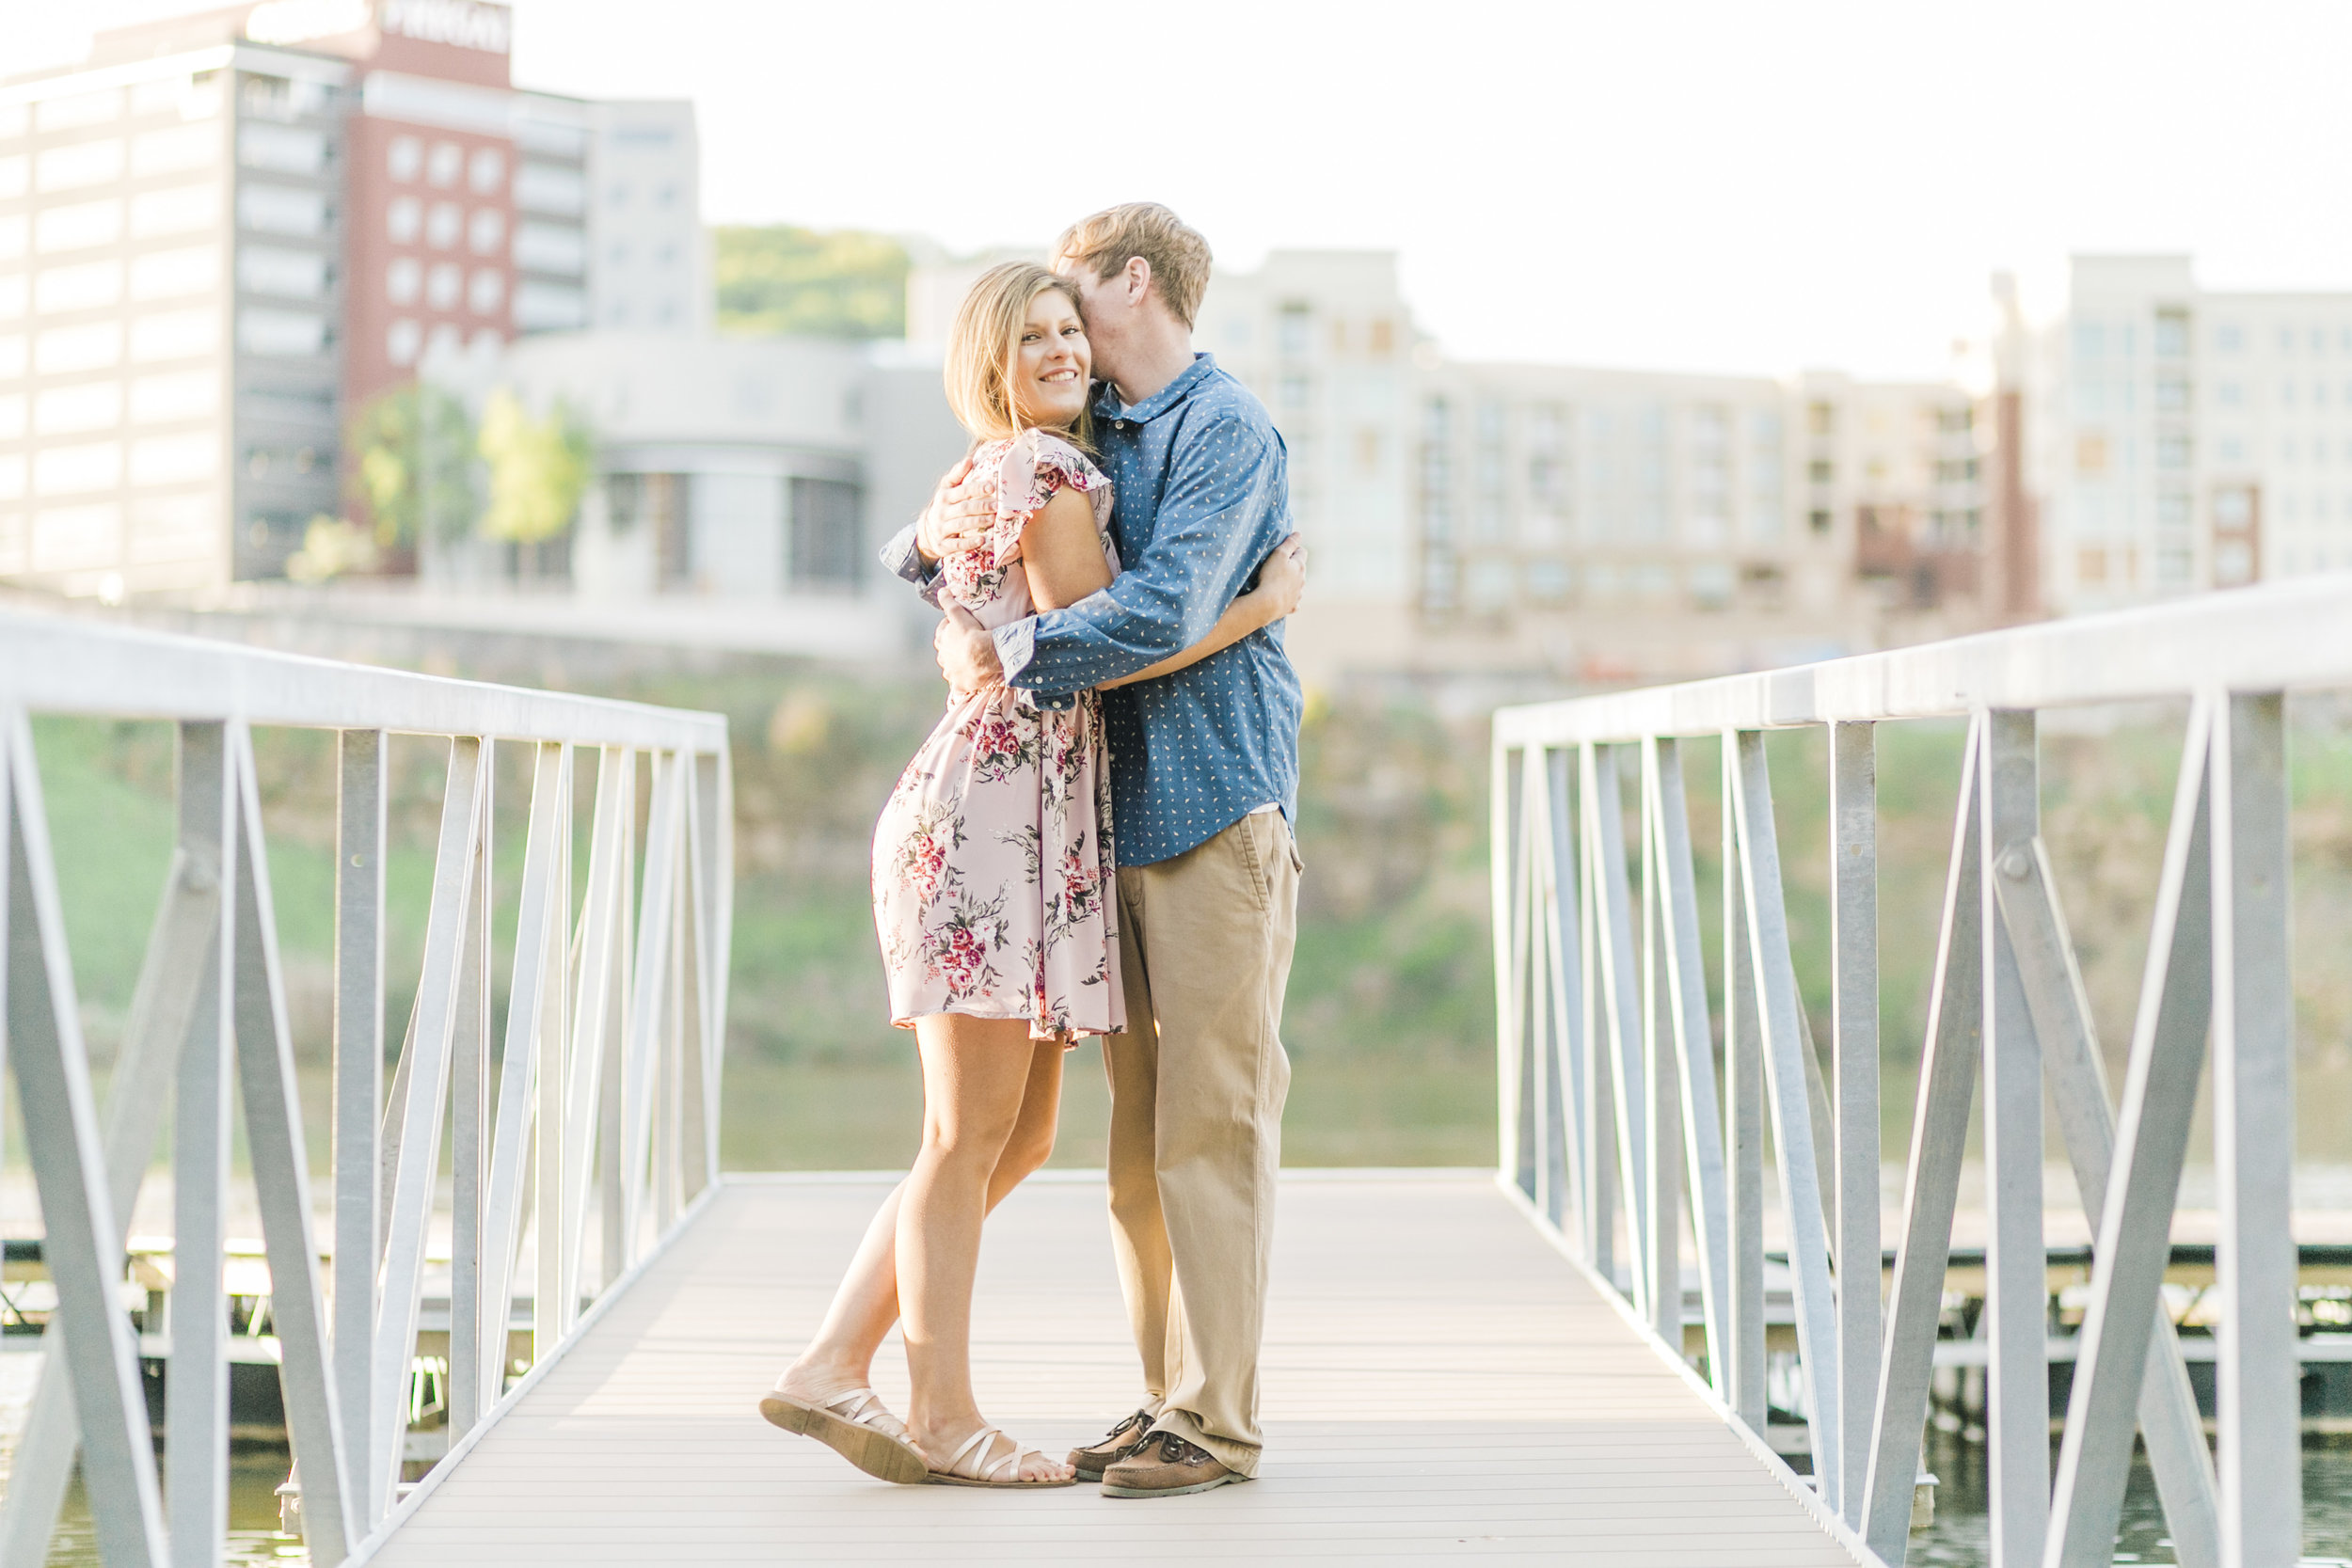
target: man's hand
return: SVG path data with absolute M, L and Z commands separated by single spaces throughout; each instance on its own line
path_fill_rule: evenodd
M 927 565 L 935 565 L 946 556 L 980 545 L 996 513 L 995 496 L 982 478 L 974 475 L 968 455 L 952 467 L 937 485 L 931 503 L 919 521 L 916 545 Z
M 1300 536 L 1295 533 L 1279 544 L 1259 568 L 1259 584 L 1251 597 L 1263 596 L 1267 624 L 1288 617 L 1298 609 L 1306 584 L 1307 555 Z
M 1001 683 L 1002 669 L 991 633 L 961 606 L 950 602 L 934 636 L 934 647 L 940 669 L 955 695 L 963 696 Z

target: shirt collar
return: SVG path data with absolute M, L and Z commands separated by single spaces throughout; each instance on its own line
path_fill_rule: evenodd
M 1162 389 L 1134 406 L 1121 404 L 1114 383 L 1106 380 L 1099 384 L 1094 412 L 1099 419 L 1146 422 L 1178 404 L 1216 368 L 1213 356 L 1205 351 L 1195 353 L 1191 366 Z

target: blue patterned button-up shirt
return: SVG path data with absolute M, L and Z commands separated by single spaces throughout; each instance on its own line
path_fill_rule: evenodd
M 1160 392 L 1129 408 L 1107 383 L 1097 388 L 1094 412 L 1100 461 L 1114 484 L 1113 533 L 1124 569 L 1110 586 L 1073 606 L 1002 626 L 993 635 L 1008 684 L 1034 691 L 1041 706 L 1068 706 L 1076 691 L 1146 668 L 1205 638 L 1262 562 L 1292 531 L 1284 446 L 1259 400 L 1204 353 Z M 1145 865 L 1184 853 L 1260 806 L 1275 803 L 1295 822 L 1301 693 L 1277 623 L 1171 675 L 1104 692 L 1101 701 L 1110 751 L 1117 859 L 1121 865 Z M 911 526 L 885 546 L 882 559 L 898 575 L 929 588 Z

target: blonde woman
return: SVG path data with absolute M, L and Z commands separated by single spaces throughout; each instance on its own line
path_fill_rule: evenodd
M 902 774 L 875 831 L 872 887 L 894 1023 L 915 1032 L 927 1098 L 922 1145 L 912 1170 L 877 1213 L 816 1338 L 760 1405 L 771 1422 L 828 1443 L 865 1472 L 894 1481 L 1002 1487 L 1068 1486 L 1076 1473 L 985 1421 L 970 1383 L 971 1299 L 983 1216 L 1051 1153 L 1065 1051 L 1078 1037 L 1123 1031 L 1106 753 L 1095 694 L 1081 691 L 1070 706 L 1041 708 L 1029 693 L 997 684 L 952 694 L 947 711 Z M 1091 357 L 1073 285 L 1040 265 L 1009 262 L 981 276 L 958 311 L 945 368 L 948 402 L 974 440 L 971 471 L 993 480 L 996 511 L 977 544 L 943 559 L 935 591 L 944 606 L 992 628 L 1076 603 L 1108 585 L 1118 571 L 1108 483 L 1088 453 Z M 1291 612 L 1303 580 L 1293 542 L 1268 558 L 1259 588 L 1237 598 L 1202 641 L 1117 684 L 1151 679 L 1185 667 Z M 913 1394 L 902 1424 L 868 1387 L 872 1357 L 901 1312 Z

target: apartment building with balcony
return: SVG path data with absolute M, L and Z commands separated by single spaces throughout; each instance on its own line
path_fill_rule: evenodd
M 2352 566 L 2352 292 L 2230 292 L 2201 288 L 2188 256 L 2075 256 L 2063 310 L 2026 334 L 2025 362 L 2034 435 L 2027 478 L 2042 498 L 2048 541 L 2043 564 L 2053 608 L 2070 611 L 2100 609 Z

